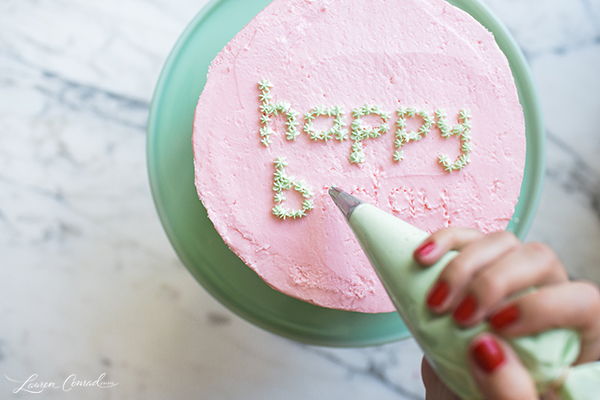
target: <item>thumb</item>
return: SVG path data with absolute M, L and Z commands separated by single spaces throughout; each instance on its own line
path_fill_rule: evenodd
M 517 355 L 507 343 L 495 335 L 485 333 L 475 338 L 471 343 L 469 351 L 469 363 L 473 377 L 481 392 L 487 400 L 539 400 L 535 384 Z

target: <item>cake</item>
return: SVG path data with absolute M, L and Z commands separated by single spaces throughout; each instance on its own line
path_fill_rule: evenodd
M 442 0 L 274 0 L 232 39 L 213 60 L 194 117 L 193 142 L 196 188 L 209 217 L 226 244 L 271 287 L 285 294 L 322 307 L 369 313 L 389 312 L 396 310 L 345 221 L 326 192 L 333 184 L 428 232 L 451 226 L 469 226 L 487 233 L 505 229 L 513 214 L 519 196 L 525 161 L 525 127 L 523 113 L 508 62 L 491 33 L 466 13 Z

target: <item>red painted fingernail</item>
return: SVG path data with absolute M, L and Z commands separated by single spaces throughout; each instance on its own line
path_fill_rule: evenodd
M 471 350 L 474 359 L 479 366 L 481 368 L 488 373 L 492 372 L 500 366 L 504 362 L 505 358 L 503 351 L 492 337 L 486 337 L 479 340 L 477 344 Z
M 505 307 L 491 317 L 489 321 L 493 329 L 499 330 L 510 324 L 514 322 L 519 318 L 520 314 L 519 310 L 514 304 Z
M 426 256 L 432 252 L 435 247 L 435 243 L 433 242 L 425 242 L 420 245 L 415 251 L 415 256 L 419 257 L 423 257 Z
M 449 293 L 449 284 L 445 281 L 438 281 L 429 294 L 426 301 L 427 305 L 431 308 L 435 308 L 440 306 L 444 301 L 447 297 Z
M 473 295 L 469 294 L 459 305 L 455 310 L 453 314 L 454 319 L 459 322 L 462 323 L 466 322 L 474 313 L 477 307 L 476 299 Z

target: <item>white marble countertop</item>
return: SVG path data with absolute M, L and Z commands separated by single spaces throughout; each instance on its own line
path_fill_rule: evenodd
M 353 349 L 332 349 L 299 344 L 264 331 L 239 318 L 212 298 L 182 266 L 161 228 L 150 194 L 145 161 L 145 126 L 151 97 L 160 69 L 176 38 L 207 0 L 0 0 L 0 399 L 207 399 L 214 400 L 345 399 L 425 399 L 420 377 L 420 351 L 412 340 L 376 347 Z M 514 34 L 530 64 L 543 104 L 548 133 L 546 182 L 539 210 L 528 239 L 545 241 L 555 248 L 574 276 L 600 281 L 600 73 L 600 0 L 485 0 Z M 48 386 L 35 395 L 18 389 L 27 380 Z M 100 379 L 114 387 L 70 387 L 71 383 Z

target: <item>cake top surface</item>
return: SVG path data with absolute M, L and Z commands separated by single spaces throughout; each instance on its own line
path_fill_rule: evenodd
M 523 114 L 508 63 L 489 32 L 467 14 L 442 0 L 362 1 L 354 0 L 275 0 L 233 38 L 213 61 L 196 110 L 193 135 L 196 187 L 213 225 L 232 250 L 268 284 L 286 294 L 325 307 L 365 312 L 387 312 L 395 309 L 345 221 L 326 192 L 333 184 L 429 232 L 448 226 L 469 226 L 488 232 L 506 228 L 518 199 L 525 161 L 525 130 Z

